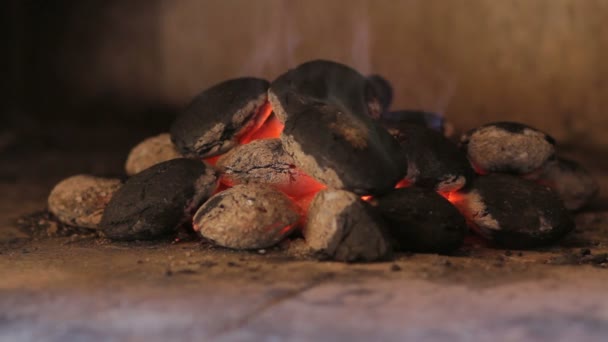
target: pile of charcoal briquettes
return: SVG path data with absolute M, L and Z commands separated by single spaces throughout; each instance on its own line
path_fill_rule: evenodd
M 175 237 L 178 231 L 185 229 L 212 244 L 232 249 L 255 250 L 270 248 L 284 241 L 298 241 L 307 256 L 338 261 L 367 261 L 386 260 L 396 252 L 450 253 L 459 248 L 468 234 L 478 234 L 493 246 L 511 249 L 535 248 L 555 243 L 575 228 L 571 212 L 579 209 L 597 194 L 598 185 L 585 169 L 575 162 L 557 157 L 554 139 L 540 130 L 516 122 L 495 122 L 470 130 L 455 143 L 446 133 L 447 124 L 439 114 L 413 110 L 391 111 L 392 87 L 385 78 L 375 75 L 366 77 L 344 64 L 316 59 L 288 71 L 272 82 L 256 78 L 238 78 L 219 83 L 202 92 L 175 118 L 169 132 L 145 140 L 132 149 L 126 161 L 126 181 L 83 175 L 66 178 L 53 189 L 48 199 L 49 210 L 63 223 L 97 230 L 104 237 L 118 241 L 159 240 Z

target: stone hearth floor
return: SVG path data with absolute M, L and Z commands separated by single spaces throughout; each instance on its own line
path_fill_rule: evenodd
M 80 172 L 107 174 L 120 171 L 124 155 L 106 151 L 65 151 L 60 148 L 39 151 L 27 148 L 0 155 L 0 341 L 110 341 L 117 340 L 270 341 L 351 340 L 374 341 L 447 341 L 496 340 L 605 341 L 608 334 L 608 271 L 601 262 L 579 265 L 581 250 L 588 248 L 594 257 L 608 252 L 608 207 L 606 202 L 608 167 L 597 164 L 597 158 L 580 158 L 601 180 L 604 199 L 599 200 L 592 209 L 577 215 L 579 230 L 558 246 L 540 251 L 507 252 L 478 246 L 472 241 L 465 256 L 402 255 L 392 262 L 368 264 L 349 264 L 297 260 L 270 249 L 266 254 L 235 252 L 213 248 L 193 242 L 120 244 L 87 237 L 30 239 L 16 229 L 15 221 L 19 216 L 43 209 L 50 187 L 61 178 Z

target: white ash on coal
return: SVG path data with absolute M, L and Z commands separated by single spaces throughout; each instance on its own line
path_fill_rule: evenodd
M 401 145 L 403 153 L 407 159 L 408 163 L 407 171 L 404 178 L 408 183 L 442 192 L 450 192 L 460 189 L 475 176 L 474 172 L 464 153 L 451 141 L 438 132 L 418 125 L 407 124 L 402 123 L 393 123 L 390 127 L 394 128 L 396 132 L 395 136 Z
M 451 199 L 471 224 L 472 228 L 489 240 L 502 247 L 517 249 L 533 248 L 552 244 L 574 229 L 575 225 L 570 214 L 556 194 L 548 188 L 531 181 L 507 174 L 492 174 L 475 179 L 466 190 L 456 194 L 452 194 Z
M 538 180 L 539 183 L 551 187 L 558 195 L 562 200 L 567 209 L 572 210 L 577 210 L 582 208 L 598 195 L 599 191 L 599 185 L 587 170 L 575 161 L 563 158 L 558 158 L 548 162 L 543 169 Z
M 554 148 L 555 142 L 553 138 L 547 134 L 524 124 L 512 122 L 498 122 L 484 125 L 468 132 L 461 137 L 461 144 L 471 162 L 477 171 L 481 173 L 500 172 L 518 174 L 528 174 L 539 169 L 549 160 L 553 157 L 555 152 Z
M 451 127 L 442 116 L 434 113 L 414 110 L 401 110 L 397 111 L 383 112 L 380 121 L 384 127 L 386 127 L 393 136 L 397 136 L 401 133 L 399 129 L 400 125 L 417 125 L 431 129 L 441 133 L 446 136 L 449 136 L 447 127 Z
M 393 98 L 393 88 L 389 81 L 383 77 L 379 75 L 371 75 L 366 78 L 369 84 L 374 92 L 377 99 L 381 107 L 381 113 L 387 112 L 392 104 Z
M 170 131 L 172 139 L 183 155 L 204 158 L 224 153 L 238 144 L 238 139 L 260 124 L 258 116 L 264 111 L 264 105 L 267 100 L 267 91 L 269 84 L 266 80 L 254 78 L 239 78 L 220 83 L 200 93 L 176 119 L 172 125 Z
M 58 183 L 52 190 L 48 198 L 48 207 L 50 212 L 57 217 L 60 222 L 74 226 L 94 229 L 98 228 L 104 211 L 115 192 L 122 186 L 122 182 L 118 179 L 97 177 L 89 175 L 76 175 L 65 179 Z
M 318 258 L 348 262 L 361 261 L 376 261 L 385 259 L 392 254 L 392 249 L 385 233 L 386 228 L 382 220 L 367 203 L 363 201 L 354 193 L 342 190 L 327 189 L 319 192 L 315 197 L 309 208 L 306 225 L 302 231 L 307 244 Z
M 152 166 L 162 162 L 183 157 L 171 140 L 170 134 L 164 133 L 159 135 L 147 138 L 138 144 L 129 152 L 125 166 L 126 174 L 131 176 L 140 172 Z
M 296 168 L 294 159 L 284 151 L 280 138 L 273 139 L 260 139 L 247 144 L 238 146 L 221 156 L 215 165 L 222 175 L 223 182 L 230 184 L 258 183 L 271 185 L 293 197 L 299 197 L 319 190 L 322 186 L 312 178 Z
M 236 249 L 256 249 L 267 248 L 275 245 L 290 234 L 294 230 L 300 219 L 299 210 L 295 205 L 286 195 L 270 186 L 259 184 L 237 185 L 214 196 L 200 207 L 193 218 L 193 227 L 204 238 L 211 241 L 220 246 Z
M 153 166 L 131 177 L 115 194 L 104 212 L 100 225 L 104 235 L 113 240 L 149 240 L 165 237 L 176 233 L 179 226 L 189 221 L 194 211 L 202 203 L 210 197 L 217 187 L 217 177 L 214 171 L 199 160 L 181 158 L 167 161 Z
M 448 253 L 460 247 L 468 230 L 464 218 L 455 206 L 443 197 L 432 190 L 416 187 L 410 187 L 395 190 L 387 194 L 373 199 L 372 203 L 379 211 L 389 227 L 388 233 L 393 239 L 399 251 L 404 251 L 430 253 Z

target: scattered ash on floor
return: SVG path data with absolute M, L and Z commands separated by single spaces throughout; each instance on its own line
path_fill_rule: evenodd
M 89 237 L 99 236 L 96 230 L 72 226 L 62 223 L 47 210 L 43 210 L 22 216 L 17 220 L 16 224 L 20 232 L 25 234 L 32 239 L 38 239 L 58 237 L 86 236 Z
M 548 264 L 555 265 L 591 265 L 597 267 L 604 268 L 608 268 L 608 253 L 602 253 L 594 254 L 589 248 L 584 248 L 578 251 L 567 251 L 562 254 L 552 258 L 547 261 Z

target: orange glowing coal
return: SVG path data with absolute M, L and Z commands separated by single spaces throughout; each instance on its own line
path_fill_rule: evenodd
M 284 126 L 276 117 L 273 113 L 271 105 L 267 101 L 259 110 L 255 117 L 253 126 L 246 132 L 237 138 L 240 144 L 246 144 L 254 140 L 269 138 L 278 138 L 283 130 Z

